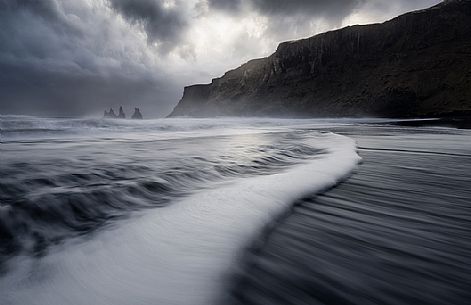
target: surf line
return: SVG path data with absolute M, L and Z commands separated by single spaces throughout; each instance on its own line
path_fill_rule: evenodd
M 318 158 L 314 157 L 285 171 L 269 175 L 243 178 L 217 188 L 204 190 L 182 199 L 165 208 L 153 210 L 139 217 L 130 219 L 111 230 L 101 232 L 92 239 L 79 244 L 64 245 L 61 251 L 57 251 L 41 259 L 40 266 L 33 269 L 24 268 L 0 279 L 0 291 L 11 291 L 0 297 L 1 304 L 91 304 L 112 305 L 144 304 L 193 305 L 217 303 L 227 284 L 227 276 L 230 269 L 237 261 L 238 255 L 245 245 L 269 223 L 284 211 L 290 208 L 295 200 L 333 186 L 353 171 L 360 159 L 357 154 L 355 142 L 349 138 L 331 133 L 313 133 L 303 141 L 308 145 L 328 151 Z

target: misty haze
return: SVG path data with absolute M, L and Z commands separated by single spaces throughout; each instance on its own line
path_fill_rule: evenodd
M 471 0 L 291 0 L 0 0 L 0 305 L 290 305 L 468 305 L 471 300 Z

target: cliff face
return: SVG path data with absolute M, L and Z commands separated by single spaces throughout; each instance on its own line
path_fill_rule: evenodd
M 318 35 L 303 40 L 281 43 L 275 53 L 268 57 L 251 61 L 217 79 L 213 79 L 211 84 L 186 87 L 183 97 L 170 116 L 204 116 L 227 115 L 260 116 L 371 116 L 404 117 L 445 115 L 471 109 L 471 0 L 449 0 L 431 8 L 406 14 L 381 24 L 348 27 Z

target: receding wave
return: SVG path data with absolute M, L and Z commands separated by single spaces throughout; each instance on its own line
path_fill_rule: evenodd
M 229 133 L 205 130 L 200 138 L 178 137 L 169 141 L 150 130 L 145 134 L 146 141 L 108 139 L 91 142 L 87 140 L 60 142 L 39 139 L 35 142 L 8 142 L 1 147 L 8 157 L 0 166 L 3 175 L 0 179 L 0 199 L 2 206 L 0 217 L 3 257 L 9 257 L 7 272 L 0 278 L 1 302 L 8 304 L 150 304 L 207 304 L 215 299 L 224 284 L 224 273 L 234 261 L 239 249 L 261 228 L 289 206 L 292 200 L 333 185 L 352 170 L 358 161 L 354 141 L 335 134 L 287 128 L 268 133 L 263 128 L 258 131 L 236 128 Z M 34 153 L 35 159 L 25 163 L 25 156 Z M 93 237 L 88 239 L 76 238 L 82 235 Z
M 175 199 L 196 190 L 205 188 L 212 183 L 227 181 L 231 179 L 270 174 L 303 161 L 326 153 L 326 149 L 316 148 L 294 141 L 301 136 L 291 135 L 290 141 L 282 138 L 277 142 L 267 145 L 256 145 L 241 153 L 248 154 L 243 158 L 237 155 L 237 151 L 229 151 L 227 155 L 216 154 L 210 157 L 194 156 L 181 160 L 177 165 L 170 162 L 163 164 L 123 164 L 111 165 L 95 163 L 93 167 L 74 172 L 69 159 L 57 159 L 53 164 L 14 162 L 0 166 L 4 175 L 0 180 L 0 200 L 3 205 L 0 221 L 3 242 L 0 246 L 1 253 L 10 254 L 23 251 L 40 255 L 50 245 L 68 237 L 89 232 L 116 218 L 124 217 L 134 210 L 164 206 Z
M 234 284 L 229 298 L 219 304 L 248 305 L 322 304 L 327 305 L 347 304 L 354 305 L 374 304 L 391 305 L 440 305 L 445 304 L 468 305 L 471 299 L 471 212 L 470 208 L 471 188 L 471 132 L 462 130 L 426 128 L 392 128 L 388 126 L 386 135 L 381 134 L 385 127 L 356 128 L 355 139 L 359 142 L 358 149 L 364 161 L 346 181 L 321 195 L 317 194 L 296 201 L 295 208 L 253 241 L 234 275 Z

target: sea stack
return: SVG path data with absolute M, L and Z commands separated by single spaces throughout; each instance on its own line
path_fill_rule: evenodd
M 126 117 L 124 112 L 122 106 L 120 106 L 119 111 L 118 118 L 120 118 L 124 119 Z
M 133 114 L 131 118 L 134 119 L 143 119 L 143 117 L 141 113 L 140 112 L 139 108 L 135 108 L 134 114 Z
M 104 116 L 106 118 L 117 118 L 117 117 L 113 109 L 114 108 L 109 108 L 111 109 L 107 112 L 105 109 Z

